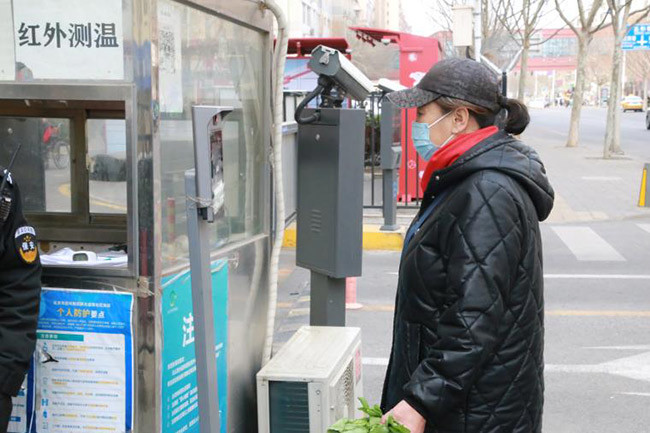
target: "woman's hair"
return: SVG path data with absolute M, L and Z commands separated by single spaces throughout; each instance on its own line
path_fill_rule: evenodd
M 491 126 L 496 124 L 501 110 L 498 112 L 494 112 L 488 109 L 460 99 L 444 96 L 442 96 L 434 101 L 446 112 L 459 108 L 464 107 L 468 109 L 477 122 L 480 128 Z M 518 100 L 501 97 L 500 100 L 503 109 L 507 110 L 507 115 L 503 129 L 508 133 L 517 135 L 522 133 L 526 128 L 530 121 L 530 117 L 526 106 Z

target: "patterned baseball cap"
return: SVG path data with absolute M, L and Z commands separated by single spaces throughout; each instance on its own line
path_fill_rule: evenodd
M 500 93 L 498 77 L 486 66 L 468 58 L 450 58 L 438 61 L 414 88 L 389 93 L 387 97 L 396 106 L 402 108 L 421 107 L 443 96 L 460 99 L 485 108 L 495 113 L 500 111 L 505 106 L 505 102 Z

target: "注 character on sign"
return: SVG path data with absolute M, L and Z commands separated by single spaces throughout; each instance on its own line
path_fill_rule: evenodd
M 194 333 L 194 328 L 193 324 L 194 318 L 191 312 L 187 317 L 183 317 L 184 326 L 182 326 L 183 332 L 183 344 L 182 342 L 183 348 L 195 342 Z

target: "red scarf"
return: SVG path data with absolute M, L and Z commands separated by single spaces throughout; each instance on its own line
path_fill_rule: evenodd
M 498 132 L 497 126 L 491 126 L 466 134 L 460 135 L 452 140 L 440 149 L 436 151 L 428 163 L 422 178 L 421 183 L 422 190 L 426 191 L 430 179 L 434 172 L 448 167 L 456 161 L 460 156 L 485 139 Z

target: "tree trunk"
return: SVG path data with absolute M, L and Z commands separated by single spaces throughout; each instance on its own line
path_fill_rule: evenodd
M 579 130 L 581 111 L 583 103 L 584 97 L 586 60 L 588 51 L 589 40 L 582 35 L 578 36 L 578 53 L 575 92 L 574 90 L 572 110 L 568 138 L 566 145 L 568 147 L 577 147 L 579 143 Z
M 517 98 L 522 102 L 525 102 L 525 97 L 526 83 L 528 72 L 528 62 L 530 45 L 527 39 L 524 43 L 521 58 L 520 76 L 519 83 L 518 94 Z
M 648 105 L 647 107 L 648 90 L 648 86 L 647 71 L 644 70 L 643 79 L 643 112 L 647 111 Z
M 620 144 L 620 120 L 621 80 L 622 52 L 621 45 L 621 41 L 617 34 L 615 38 L 615 44 L 613 57 L 612 74 L 610 85 L 610 94 L 608 102 L 607 122 L 606 129 L 603 157 L 607 159 L 611 157 L 612 152 L 617 153 L 621 151 Z

